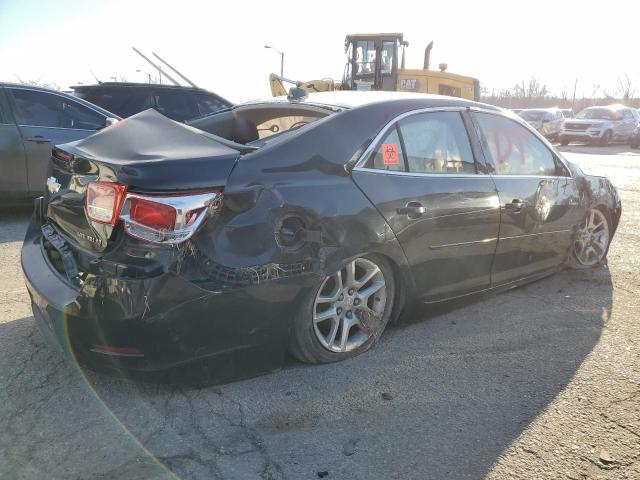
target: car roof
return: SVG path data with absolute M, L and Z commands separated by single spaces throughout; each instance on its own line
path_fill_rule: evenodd
M 63 93 L 68 94 L 64 92 L 50 88 L 35 85 L 20 83 L 4 82 L 0 82 L 0 87 L 13 88 L 27 88 L 35 90 L 43 91 L 48 92 Z
M 326 92 L 309 93 L 305 98 L 290 100 L 285 96 L 274 97 L 269 99 L 249 101 L 237 106 L 240 107 L 255 104 L 285 104 L 310 105 L 344 109 L 352 109 L 376 103 L 396 102 L 423 100 L 425 108 L 434 107 L 459 106 L 479 107 L 497 110 L 502 110 L 497 107 L 460 98 L 429 94 L 409 92 L 363 91 L 334 91 Z
M 143 88 L 164 89 L 189 90 L 202 92 L 213 93 L 205 89 L 198 87 L 168 84 L 159 84 L 135 82 L 100 82 L 100 83 L 88 85 L 80 85 L 70 86 L 74 90 L 82 90 L 109 87 Z

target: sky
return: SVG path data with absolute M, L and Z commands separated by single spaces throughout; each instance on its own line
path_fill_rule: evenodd
M 360 1 L 286 2 L 210 1 L 31 0 L 0 0 L 0 81 L 14 82 L 32 80 L 53 83 L 66 90 L 70 85 L 95 83 L 92 73 L 103 82 L 115 78 L 144 82 L 154 70 L 130 48 L 134 46 L 151 58 L 155 51 L 198 85 L 236 102 L 269 96 L 268 73 L 280 71 L 280 56 L 273 50 L 263 48 L 266 43 L 284 52 L 284 77 L 305 81 L 328 77 L 340 79 L 345 65 L 344 38 L 347 33 L 384 32 L 403 32 L 410 45 L 407 51 L 407 68 L 421 68 L 425 45 L 434 40 L 431 64 L 447 63 L 451 72 L 477 77 L 485 88 L 499 90 L 534 77 L 555 93 L 571 96 L 577 79 L 577 97 L 615 93 L 619 77 L 629 75 L 640 97 L 640 63 L 637 59 L 640 34 L 636 26 L 640 11 L 635 1 L 613 0 L 602 2 L 564 0 L 510 1 Z

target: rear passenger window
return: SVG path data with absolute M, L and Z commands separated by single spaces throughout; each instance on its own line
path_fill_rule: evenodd
M 412 115 L 399 122 L 399 128 L 404 144 L 408 165 L 409 172 L 419 173 L 452 174 L 458 174 L 462 173 L 475 174 L 476 170 L 474 160 L 466 130 L 460 114 L 456 112 L 435 112 Z
M 405 171 L 405 159 L 396 124 L 388 133 L 387 133 L 370 158 L 368 164 L 369 168 L 392 171 Z
M 513 121 L 496 115 L 480 113 L 473 113 L 474 117 L 478 123 L 484 147 L 485 154 L 494 174 L 556 176 L 556 165 L 552 152 L 535 136 L 524 127 Z
M 190 92 L 174 91 L 169 90 L 165 91 L 159 90 L 154 93 L 156 108 L 159 112 L 171 119 L 182 122 L 200 116 L 195 100 Z
M 150 94 L 146 89 L 130 88 L 123 88 L 115 87 L 109 89 L 99 88 L 80 94 L 81 98 L 88 101 L 124 118 L 128 117 L 152 107 L 152 103 Z

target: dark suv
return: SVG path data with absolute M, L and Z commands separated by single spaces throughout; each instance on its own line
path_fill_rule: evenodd
M 72 87 L 76 96 L 108 110 L 124 118 L 133 115 L 149 108 L 153 108 L 171 119 L 182 122 L 204 116 L 230 107 L 234 104 L 215 94 L 204 89 L 180 86 L 138 83 L 104 82 L 96 85 L 81 85 Z

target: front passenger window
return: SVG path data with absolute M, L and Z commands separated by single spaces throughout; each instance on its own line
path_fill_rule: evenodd
M 485 153 L 493 174 L 500 175 L 523 175 L 556 176 L 556 164 L 552 152 L 533 134 L 523 126 L 509 119 L 495 115 L 482 113 L 473 113 L 474 117 L 478 123 L 484 147 Z
M 14 99 L 16 119 L 19 125 L 45 127 L 90 130 L 94 130 L 104 127 L 105 123 L 104 116 L 90 109 L 63 96 L 43 91 L 37 91 L 16 88 L 11 91 Z

